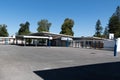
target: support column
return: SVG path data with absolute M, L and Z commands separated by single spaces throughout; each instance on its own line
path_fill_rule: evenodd
M 47 44 L 48 42 L 46 38 L 46 40 L 46 46 L 47 48 Z
M 114 56 L 118 55 L 117 54 L 117 42 L 115 38 L 114 42 L 115 40 L 114 51 Z
M 36 38 L 35 43 L 36 48 L 37 46 L 37 42 L 38 40 Z
M 30 47 L 30 45 L 31 39 L 29 37 L 29 42 L 28 43 Z
M 86 48 L 86 41 L 84 39 L 84 48 Z
M 88 48 L 90 48 L 90 41 L 88 39 Z
M 66 46 L 67 47 L 69 47 L 69 39 L 67 37 Z
M 71 41 L 71 47 L 73 47 L 73 41 Z
M 94 47 L 96 50 L 96 42 L 95 40 Z
M 21 41 L 22 39 L 21 45 L 24 45 L 24 39 L 22 37 Z
M 15 39 L 13 39 L 13 44 L 12 42 L 13 46 L 15 43 Z
M 80 40 L 79 43 L 79 49 L 81 47 L 80 44 Z
M 17 39 L 18 40 L 16 37 L 16 45 L 18 45 Z
M 49 35 L 48 42 L 48 46 L 51 47 L 51 40 L 53 39 L 51 35 Z
M 24 37 L 24 46 L 26 46 L 26 39 Z
M 49 38 L 48 41 L 48 46 L 51 47 L 51 42 Z

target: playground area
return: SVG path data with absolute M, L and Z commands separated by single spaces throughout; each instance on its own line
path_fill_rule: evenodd
M 120 69 L 119 70 L 120 64 L 120 55 L 119 52 L 115 58 L 113 55 L 113 51 L 102 50 L 90 49 L 79 48 L 63 47 L 33 47 L 25 46 L 7 45 L 0 45 L 0 80 L 106 80 L 120 80 L 120 73 L 119 75 Z

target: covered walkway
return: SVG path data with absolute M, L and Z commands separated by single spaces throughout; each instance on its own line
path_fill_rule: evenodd
M 74 37 L 72 36 L 60 34 L 56 34 L 47 32 L 41 32 L 39 33 L 34 33 L 27 35 L 20 35 L 16 36 L 16 43 L 17 45 L 21 45 L 26 46 L 27 45 L 42 46 L 64 46 L 68 47 L 70 45 L 69 42 L 73 40 L 72 38 Z
M 20 36 L 16 36 L 16 44 L 19 45 L 25 45 L 23 46 L 29 45 L 33 45 L 38 46 L 40 42 L 41 39 L 44 39 L 46 43 L 50 38 L 51 37 L 39 36 L 30 36 L 22 35 L 18 35 Z
M 77 47 L 80 48 L 78 47 L 85 48 L 103 48 L 103 39 L 102 38 L 92 37 L 74 37 L 76 38 L 72 38 L 74 39 L 73 43 L 73 47 Z

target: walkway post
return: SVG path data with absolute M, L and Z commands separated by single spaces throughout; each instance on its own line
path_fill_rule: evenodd
M 18 45 L 18 41 L 17 43 L 18 39 L 16 37 L 16 45 Z
M 50 34 L 48 41 L 48 46 L 51 47 L 51 42 L 52 38 Z
M 39 40 L 35 39 L 35 45 L 37 48 L 38 41 Z
M 66 46 L 67 48 L 69 45 L 69 39 L 67 37 Z
M 114 42 L 115 40 L 114 51 L 114 56 L 117 56 L 117 42 L 115 38 Z
M 26 39 L 24 37 L 24 46 L 26 46 Z
M 49 38 L 48 40 L 48 46 L 50 47 L 51 46 L 51 42 Z

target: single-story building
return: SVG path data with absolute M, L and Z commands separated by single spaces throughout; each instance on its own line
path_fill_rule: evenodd
M 15 36 L 10 36 L 12 37 L 0 37 L 0 44 L 3 45 L 14 44 L 15 42 Z
M 27 35 L 17 35 L 16 38 L 16 44 L 25 45 L 23 46 L 28 45 L 34 45 L 39 46 L 37 45 L 42 46 L 71 46 L 72 48 L 71 42 L 74 40 L 72 38 L 74 37 L 72 36 L 60 34 L 56 34 L 48 32 L 40 32 L 38 33 L 34 33 Z
M 0 44 L 13 44 L 27 46 L 27 45 L 36 46 L 50 46 L 65 47 L 70 47 L 85 48 L 100 48 L 109 49 L 113 50 L 114 49 L 115 41 L 110 39 L 106 39 L 97 37 L 75 37 L 67 35 L 62 34 L 58 34 L 47 32 L 41 32 L 37 33 L 32 33 L 28 35 L 20 35 L 8 37 L 0 37 Z
M 74 43 L 73 47 L 77 47 L 86 48 L 103 48 L 103 41 L 104 39 L 103 38 L 93 37 L 74 37 L 73 40 L 73 45 Z

